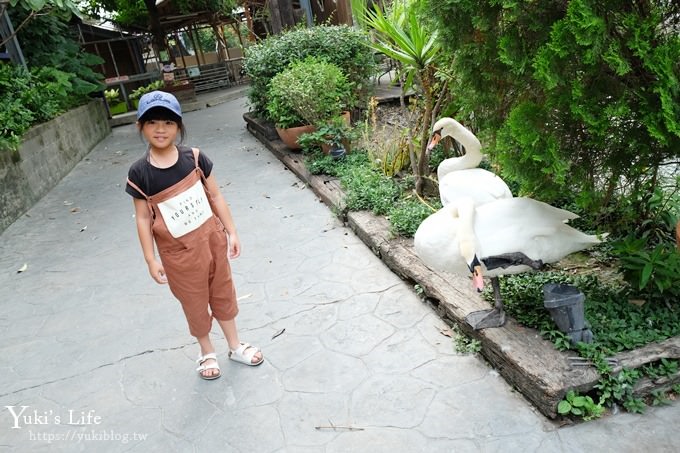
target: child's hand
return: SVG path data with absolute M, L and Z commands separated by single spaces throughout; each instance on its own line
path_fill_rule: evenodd
M 240 241 L 237 235 L 233 234 L 234 235 L 228 235 L 228 241 L 229 245 L 228 250 L 228 256 L 230 259 L 234 259 L 240 256 L 241 250 Z
M 157 260 L 153 260 L 153 261 L 149 263 L 149 271 L 151 276 L 157 283 L 162 284 L 167 284 L 167 278 L 165 274 L 163 266 Z

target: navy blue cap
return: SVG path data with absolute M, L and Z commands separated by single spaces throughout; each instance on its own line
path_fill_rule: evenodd
M 182 114 L 180 104 L 174 95 L 161 91 L 153 91 L 143 95 L 139 101 L 137 113 L 137 119 L 139 119 L 150 109 L 156 107 L 162 107 L 169 110 L 181 118 Z

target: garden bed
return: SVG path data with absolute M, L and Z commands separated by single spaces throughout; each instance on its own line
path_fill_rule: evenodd
M 467 280 L 458 276 L 433 271 L 424 265 L 414 252 L 412 239 L 394 238 L 387 219 L 365 212 L 345 212 L 344 195 L 338 181 L 331 177 L 311 174 L 307 171 L 301 154 L 292 152 L 279 140 L 271 125 L 250 115 L 244 114 L 248 130 L 280 159 L 286 166 L 311 187 L 324 202 L 342 215 L 355 232 L 392 270 L 403 278 L 420 285 L 433 304 L 440 317 L 449 323 L 455 323 L 467 335 L 482 342 L 481 353 L 512 386 L 516 388 L 548 418 L 557 418 L 557 406 L 569 390 L 584 392 L 591 391 L 601 378 L 593 367 L 572 367 L 568 358 L 579 355 L 574 351 L 558 352 L 550 341 L 544 340 L 536 330 L 524 327 L 509 318 L 502 328 L 473 331 L 465 321 L 465 316 L 474 311 L 488 308 L 488 304 L 473 292 Z M 614 356 L 618 363 L 615 371 L 622 368 L 636 368 L 663 359 L 680 359 L 680 337 L 673 338 Z M 658 379 L 642 378 L 635 386 L 635 397 L 645 397 L 659 390 L 665 390 L 680 381 L 680 372 Z

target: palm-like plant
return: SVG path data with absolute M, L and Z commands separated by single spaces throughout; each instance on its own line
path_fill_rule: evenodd
M 376 3 L 372 10 L 367 8 L 364 0 L 352 0 L 352 9 L 359 23 L 375 31 L 375 41 L 371 43 L 371 47 L 400 63 L 400 76 L 404 82 L 404 90 L 411 88 L 422 90 L 425 106 L 421 122 L 420 141 L 417 158 L 413 165 L 416 178 L 416 191 L 422 195 L 426 175 L 428 170 L 427 154 L 426 150 L 434 106 L 435 76 L 440 47 L 437 41 L 437 33 L 428 29 L 424 22 L 417 15 L 410 0 L 396 0 L 385 13 Z

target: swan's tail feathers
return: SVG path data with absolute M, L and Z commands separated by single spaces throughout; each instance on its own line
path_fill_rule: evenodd
M 609 233 L 606 233 L 590 235 L 583 233 L 583 235 L 587 238 L 586 243 L 587 243 L 591 245 L 596 245 L 606 241 L 606 239 L 609 235 Z

